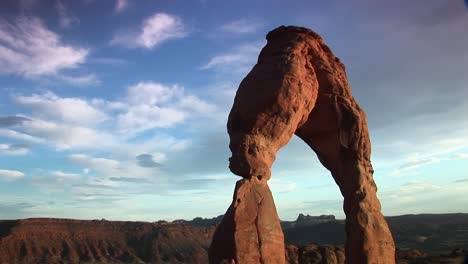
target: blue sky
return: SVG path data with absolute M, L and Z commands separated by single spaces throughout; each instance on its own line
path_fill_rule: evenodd
M 238 84 L 255 63 L 268 31 L 280 25 L 301 25 L 317 31 L 346 66 L 354 96 L 367 113 L 372 141 L 372 159 L 384 214 L 468 212 L 468 177 L 467 173 L 468 151 L 468 48 L 468 12 L 463 0 L 331 1 L 245 1 L 75 0 L 7 0 L 0 3 L 0 181 L 0 219 L 35 217 L 60 217 L 85 219 L 142 220 L 147 221 L 216 216 L 225 212 L 230 203 L 235 182 L 239 178 L 230 173 L 227 167 L 229 155 L 226 121 Z M 342 218 L 342 198 L 328 171 L 323 168 L 313 152 L 296 137 L 280 151 L 274 165 L 270 182 L 280 216 L 284 220 L 294 219 L 300 213 L 315 215 L 334 214 Z

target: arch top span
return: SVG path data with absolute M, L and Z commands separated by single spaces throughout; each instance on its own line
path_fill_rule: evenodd
M 395 263 L 395 251 L 393 239 L 386 222 L 381 213 L 381 206 L 376 194 L 377 190 L 373 177 L 373 170 L 370 159 L 371 147 L 365 113 L 353 98 L 347 78 L 344 64 L 336 57 L 318 34 L 307 28 L 288 26 L 282 26 L 267 34 L 267 43 L 260 53 L 257 63 L 240 84 L 228 120 L 227 128 L 230 138 L 230 147 L 232 155 L 229 161 L 229 170 L 243 178 L 242 183 L 252 180 L 266 185 L 271 176 L 271 167 L 280 148 L 287 144 L 294 134 L 300 137 L 316 154 L 323 165 L 330 171 L 344 198 L 344 209 L 346 216 L 346 230 L 348 238 L 346 245 L 346 263 Z M 217 230 L 210 252 L 211 263 L 221 263 L 212 259 L 219 234 Z M 244 209 L 234 202 L 228 210 L 235 211 L 238 215 Z M 238 253 L 242 239 L 236 238 L 233 243 Z M 261 203 L 248 210 L 259 211 L 262 207 Z M 276 208 L 270 218 L 278 219 Z M 278 259 L 284 258 L 284 249 L 279 253 Z M 240 224 L 233 219 L 232 224 L 236 227 Z M 223 228 L 221 223 L 219 230 Z

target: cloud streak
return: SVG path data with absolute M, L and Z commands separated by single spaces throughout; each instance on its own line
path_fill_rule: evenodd
M 56 4 L 55 6 L 59 16 L 59 25 L 63 28 L 69 28 L 76 25 L 80 22 L 78 18 L 70 13 L 65 4 L 62 0 L 56 0 Z
M 155 168 L 160 167 L 163 165 L 155 161 L 153 155 L 149 154 L 141 154 L 137 156 L 136 155 L 137 162 L 139 166 L 147 168 Z
M 29 153 L 30 149 L 30 148 L 28 145 L 24 144 L 0 144 L 0 154 L 15 155 L 25 155 Z
M 256 42 L 243 44 L 233 49 L 232 51 L 214 56 L 205 64 L 200 67 L 201 70 L 212 70 L 229 71 L 233 71 L 237 73 L 245 73 L 252 68 L 256 61 L 259 53 L 261 49 L 265 44 L 265 42 Z
M 221 26 L 221 30 L 228 33 L 237 34 L 248 34 L 255 33 L 260 29 L 263 27 L 263 23 L 257 20 L 248 19 L 242 18 L 244 19 L 240 19 L 229 22 Z
M 12 170 L 0 169 L 0 179 L 12 180 L 16 180 L 21 178 L 25 176 L 25 175 L 23 172 L 15 170 Z
M 122 30 L 115 33 L 111 41 L 111 44 L 123 46 L 129 48 L 139 48 L 152 49 L 168 41 L 183 38 L 188 35 L 188 31 L 181 18 L 177 16 L 165 13 L 156 13 L 142 21 L 141 27 L 137 30 L 124 31 Z
M 18 116 L 3 116 L 5 117 L 0 117 L 0 127 L 10 127 L 20 125 L 24 122 L 29 121 L 31 120 L 29 119 L 24 117 Z
M 114 9 L 116 13 L 121 13 L 128 8 L 129 4 L 129 1 L 127 0 L 117 0 L 115 1 L 115 5 Z
M 11 23 L 4 19 L 0 19 L 0 73 L 7 74 L 15 74 L 31 78 L 41 76 L 58 74 L 61 70 L 76 68 L 85 62 L 89 53 L 88 49 L 73 46 L 65 44 L 61 41 L 60 36 L 49 30 L 39 18 L 22 16 L 18 18 Z

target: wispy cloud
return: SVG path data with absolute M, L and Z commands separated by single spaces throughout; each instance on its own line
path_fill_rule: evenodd
M 9 127 L 19 125 L 26 121 L 30 121 L 30 119 L 24 117 L 18 116 L 3 116 L 5 117 L 0 117 L 0 127 Z
M 448 158 L 453 159 L 463 159 L 468 158 L 468 153 L 455 153 L 449 156 L 451 157 Z
M 200 69 L 205 70 L 211 69 L 233 71 L 239 73 L 245 73 L 256 63 L 258 55 L 261 49 L 265 44 L 263 41 L 258 41 L 258 42 L 243 44 L 233 49 L 232 51 L 214 56 L 205 64 Z
M 34 135 L 45 140 L 45 142 L 58 149 L 92 149 L 103 148 L 113 146 L 117 143 L 117 139 L 112 134 L 107 131 L 101 131 L 96 128 L 57 122 L 53 122 L 37 119 L 23 124 L 22 129 L 30 134 Z
M 59 25 L 63 28 L 69 28 L 76 25 L 80 22 L 78 18 L 70 13 L 66 5 L 65 4 L 62 0 L 56 0 L 56 2 L 55 7 L 58 13 L 59 19 Z
M 395 176 L 402 175 L 403 173 L 407 174 L 410 171 L 412 171 L 420 168 L 424 166 L 427 166 L 432 164 L 439 163 L 445 161 L 457 159 L 464 159 L 468 158 L 468 154 L 466 153 L 454 153 L 449 155 L 435 156 L 419 159 L 414 159 L 407 161 L 399 166 L 399 167 L 392 172 L 391 175 Z
M 133 180 L 134 183 L 143 182 L 139 180 L 151 181 L 154 182 L 162 179 L 155 169 L 150 169 L 141 167 L 129 161 L 121 161 L 113 159 L 93 157 L 85 154 L 73 154 L 69 156 L 69 160 L 73 163 L 89 169 L 97 174 L 98 179 L 100 179 L 100 183 L 107 183 L 115 186 L 116 182 L 122 181 L 129 182 Z
M 411 214 L 426 213 L 441 213 L 458 212 L 463 211 L 464 206 L 468 201 L 465 194 L 466 192 L 466 185 L 461 182 L 440 183 L 436 183 L 427 180 L 423 181 L 413 181 L 407 182 L 395 187 L 387 188 L 383 187 L 379 192 L 379 197 L 381 201 L 384 214 L 388 214 L 395 215 L 413 213 Z
M 14 139 L 28 142 L 33 143 L 45 143 L 46 141 L 42 138 L 24 133 L 9 129 L 0 129 L 0 136 L 2 137 Z
M 402 165 L 397 169 L 396 173 L 398 174 L 402 172 L 416 169 L 423 166 L 431 164 L 440 162 L 442 160 L 441 159 L 433 157 L 431 158 L 422 159 L 418 160 L 410 161 Z
M 0 154 L 15 155 L 25 155 L 29 153 L 30 149 L 29 145 L 25 144 L 0 144 Z
M 0 179 L 2 178 L 8 180 L 16 180 L 25 176 L 26 175 L 22 172 L 16 170 L 12 170 L 0 169 Z
M 51 175 L 55 176 L 56 177 L 63 178 L 61 177 L 66 178 L 71 178 L 78 177 L 81 175 L 73 173 L 68 173 L 61 171 L 54 171 L 50 173 L 52 174 Z
M 265 24 L 258 20 L 252 19 L 247 19 L 244 18 L 233 21 L 232 21 L 221 26 L 221 30 L 228 33 L 239 34 L 245 34 L 254 33 L 261 29 L 263 26 Z
M 0 130 L 0 136 L 8 138 L 30 142 L 47 144 L 61 150 L 68 149 L 116 149 L 124 143 L 144 132 L 159 128 L 170 128 L 180 125 L 193 118 L 203 117 L 209 117 L 215 113 L 217 108 L 213 105 L 186 91 L 183 87 L 175 85 L 170 86 L 154 82 L 140 82 L 129 87 L 125 96 L 113 101 L 109 101 L 96 98 L 61 97 L 52 92 L 48 91 L 41 94 L 23 95 L 12 95 L 13 102 L 30 111 L 28 117 L 16 116 L 0 117 L 0 126 L 5 128 Z M 161 157 L 159 153 L 142 149 L 131 158 L 143 153 L 151 153 L 157 163 Z
M 165 13 L 156 13 L 144 20 L 140 28 L 136 30 L 122 30 L 115 33 L 111 41 L 111 44 L 119 45 L 130 48 L 141 48 L 152 49 L 167 41 L 182 38 L 188 35 L 188 31 L 181 18 L 177 16 Z
M 468 183 L 468 178 L 464 179 L 460 179 L 453 182 L 455 183 Z
M 117 0 L 115 1 L 115 5 L 114 9 L 116 13 L 120 13 L 127 9 L 129 5 L 129 1 L 127 0 Z
M 92 58 L 90 61 L 91 63 L 95 63 L 107 65 L 123 65 L 127 63 L 127 61 L 123 59 L 119 58 L 105 57 L 100 57 L 96 58 Z
M 117 182 L 122 182 L 139 183 L 148 183 L 149 181 L 145 179 L 134 178 L 126 177 L 110 177 L 109 180 Z
M 155 128 L 165 128 L 172 127 L 183 122 L 193 114 L 210 112 L 215 111 L 215 107 L 193 95 L 187 94 L 182 87 L 175 85 L 169 86 L 153 82 L 140 82 L 128 88 L 128 93 L 123 103 L 127 106 L 126 111 L 118 115 L 117 126 L 118 130 L 123 133 L 130 133 L 132 134 Z
M 31 17 L 19 17 L 12 24 L 4 19 L 0 19 L 0 73 L 9 74 L 16 74 L 28 77 L 33 77 L 58 74 L 61 70 L 76 68 L 85 62 L 89 52 L 86 48 L 77 47 L 65 44 L 61 41 L 60 36 L 49 30 L 39 18 Z
M 59 75 L 58 74 L 57 79 L 63 81 L 72 86 L 84 87 L 89 86 L 95 86 L 101 84 L 101 82 L 99 78 L 94 74 L 86 74 L 84 75 L 79 76 L 63 75 Z
M 53 120 L 59 120 L 68 123 L 79 124 L 83 125 L 94 124 L 107 120 L 108 116 L 85 99 L 77 98 L 62 98 L 51 92 L 47 92 L 43 94 L 35 94 L 28 96 L 19 95 L 14 97 L 16 103 L 29 108 L 40 117 L 45 117 L 50 118 L 51 116 Z
M 139 166 L 149 168 L 155 168 L 160 167 L 163 165 L 160 163 L 155 161 L 153 155 L 149 154 L 141 154 L 137 156 L 136 155 L 137 162 Z

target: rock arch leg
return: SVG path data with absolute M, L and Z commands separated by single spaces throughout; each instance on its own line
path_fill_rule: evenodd
M 346 231 L 347 235 L 346 250 L 346 263 L 395 263 L 395 247 L 392 235 L 381 212 L 381 206 L 376 194 L 377 188 L 373 178 L 373 170 L 370 160 L 370 143 L 365 115 L 354 101 L 333 96 L 327 95 L 319 97 L 316 107 L 305 124 L 295 133 L 308 144 L 314 151 L 323 165 L 330 171 L 344 198 L 344 211 L 346 215 Z M 328 117 L 328 125 L 320 126 L 318 122 L 325 116 Z

